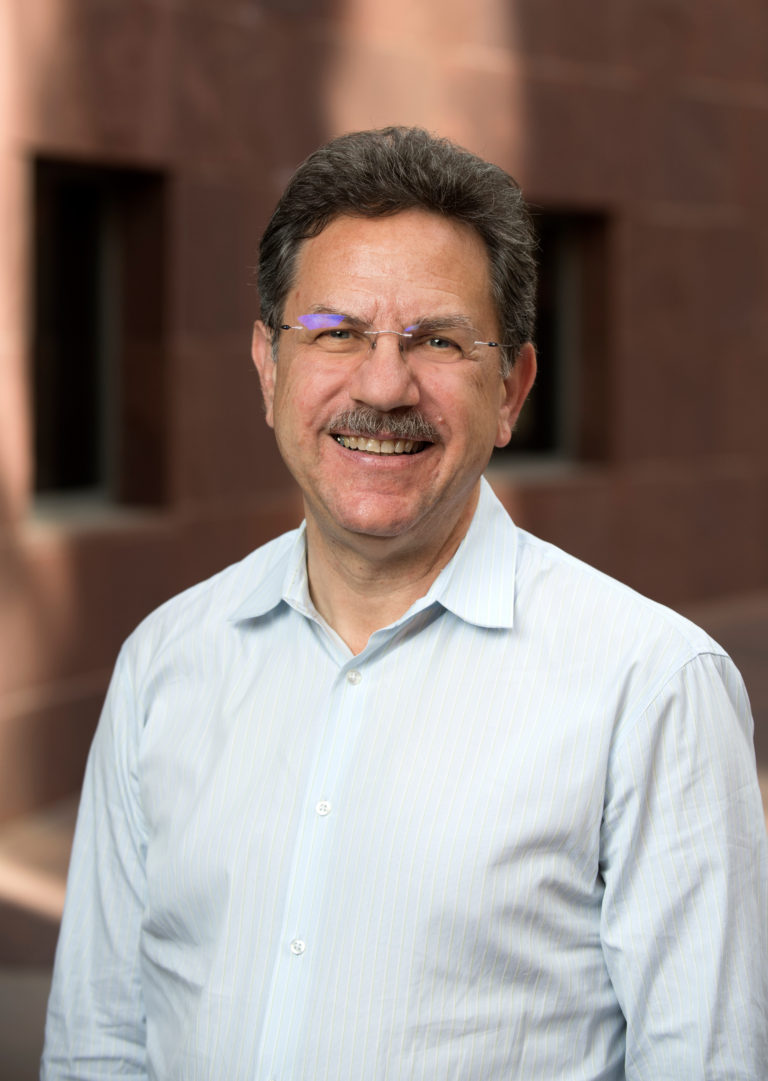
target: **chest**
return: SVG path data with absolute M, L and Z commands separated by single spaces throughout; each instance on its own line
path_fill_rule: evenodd
M 150 700 L 140 762 L 142 800 L 150 831 L 148 878 L 162 902 L 154 911 L 200 912 L 201 926 L 211 927 L 210 912 L 227 911 L 237 896 L 257 896 L 273 909 L 285 904 L 299 864 L 328 890 L 346 883 L 356 891 L 371 889 L 369 903 L 378 905 L 383 891 L 397 907 L 440 894 L 485 900 L 515 896 L 524 882 L 561 880 L 592 898 L 597 874 L 602 804 L 613 716 L 609 692 L 576 661 L 553 668 L 545 654 L 498 632 L 456 633 L 456 624 L 439 620 L 412 637 L 405 635 L 342 664 L 309 627 L 289 637 L 254 635 L 215 672 L 174 660 L 173 677 L 158 678 Z

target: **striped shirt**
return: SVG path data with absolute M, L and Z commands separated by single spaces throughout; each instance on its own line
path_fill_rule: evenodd
M 748 702 L 740 677 L 722 649 L 689 622 L 515 527 L 484 481 L 479 506 L 462 546 L 425 595 L 355 657 L 317 613 L 308 594 L 304 529 L 283 536 L 157 610 L 129 639 L 121 653 L 88 762 L 48 1017 L 43 1078 L 129 1077 L 158 1081 L 635 1081 L 764 1080 L 768 1061 L 768 865 Z

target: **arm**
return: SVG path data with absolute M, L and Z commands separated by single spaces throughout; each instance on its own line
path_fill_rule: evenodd
M 741 679 L 727 657 L 707 654 L 690 661 L 619 734 L 612 755 L 602 831 L 601 866 L 605 884 L 601 931 L 606 962 L 627 1023 L 626 1081 L 726 1081 L 762 1081 L 768 1062 L 768 864 L 764 818 L 757 782 L 749 707 Z
M 139 804 L 136 759 L 140 725 L 135 717 L 133 686 L 124 651 L 119 658 L 87 764 L 69 873 L 66 903 L 57 951 L 52 990 L 49 1002 L 41 1076 L 44 1081 L 68 1079 L 86 1081 L 113 1077 L 145 1079 L 145 1020 L 140 977 L 139 938 L 145 894 L 145 829 Z

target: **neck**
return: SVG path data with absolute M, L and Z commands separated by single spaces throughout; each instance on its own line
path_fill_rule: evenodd
M 469 526 L 477 501 L 476 496 L 465 517 L 455 524 L 455 528 L 437 544 L 405 548 L 394 539 L 356 535 L 349 537 L 328 534 L 320 528 L 312 516 L 307 513 L 307 558 L 310 593 L 316 609 L 356 656 L 364 649 L 371 634 L 401 617 L 415 601 L 426 594 L 437 577 L 455 553 Z

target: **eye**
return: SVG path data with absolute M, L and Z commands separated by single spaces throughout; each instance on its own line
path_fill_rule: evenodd
M 453 337 L 444 336 L 438 333 L 426 333 L 414 339 L 413 346 L 417 353 L 426 357 L 430 356 L 441 359 L 452 359 L 463 355 L 464 351 L 461 343 Z
M 415 326 L 409 349 L 416 358 L 429 362 L 451 363 L 465 359 L 472 353 L 474 339 L 472 333 L 461 328 L 433 326 L 422 326 L 419 333 Z
M 323 328 L 316 333 L 312 340 L 312 345 L 328 353 L 353 353 L 361 349 L 361 342 L 368 343 L 363 334 L 354 327 L 347 325 Z

